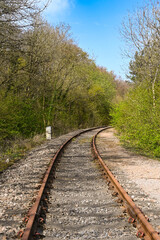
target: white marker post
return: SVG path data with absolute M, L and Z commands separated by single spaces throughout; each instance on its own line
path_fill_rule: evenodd
M 47 140 L 51 140 L 51 132 L 52 134 L 51 130 L 51 126 L 47 126 L 46 129 L 46 138 Z

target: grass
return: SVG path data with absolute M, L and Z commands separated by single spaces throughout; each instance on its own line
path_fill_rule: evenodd
M 23 158 L 26 154 L 26 152 L 30 150 L 34 147 L 38 145 L 39 145 L 45 141 L 45 137 L 42 135 L 37 135 L 32 138 L 28 139 L 19 139 L 11 142 L 11 141 L 5 143 L 5 147 L 1 147 L 0 154 L 0 172 L 2 172 L 12 165 L 17 161 Z
M 81 144 L 86 143 L 90 143 L 92 140 L 92 138 L 83 138 L 79 140 L 80 145 Z

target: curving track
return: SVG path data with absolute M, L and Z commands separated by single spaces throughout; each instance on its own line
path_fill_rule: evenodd
M 22 238 L 22 240 L 37 239 L 44 239 L 48 240 L 55 239 L 115 239 L 132 240 L 137 239 L 136 235 L 142 239 L 148 239 L 159 240 L 160 238 L 144 216 L 140 209 L 136 206 L 114 178 L 103 162 L 97 151 L 95 144 L 97 129 L 88 129 L 82 132 L 78 131 L 76 135 L 72 137 L 63 144 L 53 158 L 45 175 L 39 190 L 38 196 L 34 199 L 34 203 L 29 212 L 25 217 L 22 225 L 25 230 L 18 233 L 17 238 Z M 131 215 L 129 221 L 139 228 L 139 233 L 128 221 L 128 216 L 126 213 L 126 208 Z M 93 136 L 93 144 L 96 157 L 91 154 L 91 140 Z M 97 158 L 99 158 L 101 166 L 98 163 Z M 1 239 L 10 239 L 4 237 Z
M 133 223 L 139 228 L 137 235 L 138 237 L 146 239 L 159 239 L 158 235 L 154 230 L 138 207 L 134 203 L 120 185 L 106 166 L 98 153 L 95 143 L 95 141 L 97 134 L 97 130 L 87 131 L 87 133 L 79 133 L 77 138 L 72 141 L 56 164 L 57 165 L 54 174 L 52 169 L 55 163 L 56 158 L 60 153 L 63 147 L 67 145 L 72 139 L 66 142 L 62 148 L 58 152 L 54 158 L 45 176 L 35 204 L 31 209 L 29 215 L 29 220 L 24 234 L 22 238 L 24 240 L 35 238 L 56 239 L 112 239 L 135 239 L 135 231 L 128 223 L 127 225 L 125 210 L 122 212 L 118 204 L 113 200 L 113 196 L 115 197 L 119 196 L 118 201 L 122 205 L 132 213 L 129 222 Z M 108 191 L 106 188 L 106 182 L 99 170 L 96 163 L 92 161 L 90 154 L 90 138 L 94 136 L 93 141 L 93 146 L 96 157 L 98 158 L 107 176 L 110 187 L 114 189 L 112 196 Z M 51 177 L 50 174 L 50 170 L 52 170 Z M 44 191 L 44 197 L 42 194 Z
M 75 139 L 67 148 L 61 158 L 56 170 L 56 177 L 53 183 L 53 187 L 50 194 L 48 208 L 48 212 L 46 215 L 43 234 L 46 240 L 57 239 L 112 239 L 116 240 L 121 239 L 128 240 L 132 240 L 136 239 L 135 230 L 128 224 L 126 216 L 115 201 L 110 192 L 107 188 L 106 181 L 103 177 L 96 160 L 95 162 L 91 155 L 90 141 L 97 131 L 95 130 L 84 134 Z
M 104 130 L 100 130 L 94 137 L 93 140 L 93 144 L 94 152 L 97 158 L 105 173 L 105 175 L 108 181 L 109 186 L 111 187 L 114 192 L 114 195 L 118 197 L 119 201 L 120 202 L 121 202 L 130 216 L 129 221 L 131 223 L 136 227 L 138 228 L 137 237 L 147 240 L 151 239 L 155 240 L 159 240 L 160 238 L 160 237 L 158 233 L 152 226 L 149 222 L 149 219 L 142 211 L 134 202 L 134 201 L 123 188 L 114 176 L 103 160 L 98 151 L 96 144 L 96 140 L 98 133 L 100 133 Z

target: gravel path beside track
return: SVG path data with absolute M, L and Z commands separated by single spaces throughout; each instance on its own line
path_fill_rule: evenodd
M 106 164 L 112 172 L 123 187 L 134 200 L 135 204 L 139 206 L 142 210 L 149 218 L 153 227 L 160 233 L 160 161 L 155 160 L 144 157 L 130 152 L 121 146 L 119 141 L 115 134 L 115 130 L 111 128 L 99 134 L 97 140 L 97 145 L 100 154 Z

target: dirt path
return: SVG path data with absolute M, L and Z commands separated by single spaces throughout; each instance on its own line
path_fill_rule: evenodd
M 121 146 L 119 141 L 115 134 L 115 130 L 111 128 L 103 132 L 98 136 L 97 141 L 97 145 L 100 153 L 105 162 L 122 185 L 124 188 L 134 200 L 137 205 L 141 207 L 144 212 L 151 220 L 151 224 L 160 232 L 160 161 L 155 160 L 131 153 Z

